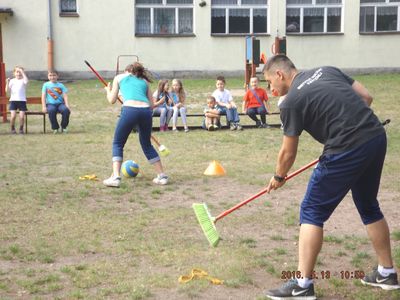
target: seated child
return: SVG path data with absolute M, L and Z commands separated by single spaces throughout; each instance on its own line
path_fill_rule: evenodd
M 59 132 L 60 126 L 57 120 L 57 113 L 60 113 L 62 117 L 61 122 L 61 132 L 67 133 L 68 129 L 70 114 L 71 112 L 69 104 L 67 92 L 68 92 L 67 88 L 60 82 L 58 80 L 58 73 L 53 70 L 48 70 L 48 77 L 49 81 L 43 84 L 42 91 L 41 102 L 42 100 L 42 112 L 48 112 L 48 114 L 53 132 L 55 134 Z
M 258 128 L 267 128 L 266 119 L 266 114 L 269 114 L 270 109 L 268 101 L 268 97 L 266 91 L 258 86 L 259 81 L 257 77 L 252 77 L 250 80 L 250 87 L 247 91 L 245 95 L 244 95 L 242 108 L 243 112 L 247 114 L 251 119 L 255 121 Z M 257 114 L 260 114 L 261 121 L 257 118 Z
M 160 131 L 162 132 L 168 130 L 168 123 L 172 116 L 173 111 L 171 105 L 172 101 L 171 97 L 169 93 L 169 84 L 168 80 L 160 80 L 158 84 L 158 88 L 153 94 L 153 101 L 154 105 L 153 110 L 153 115 L 160 115 Z
M 220 107 L 217 105 L 216 100 L 213 96 L 208 96 L 207 99 L 207 106 L 204 110 L 205 118 L 204 126 L 206 130 L 213 131 L 219 129 L 220 119 Z
M 238 114 L 236 105 L 233 101 L 233 98 L 229 90 L 225 89 L 225 79 L 223 76 L 219 76 L 216 81 L 216 85 L 217 89 L 213 92 L 212 96 L 215 98 L 217 103 L 220 108 L 220 114 L 226 114 L 227 118 L 228 126 L 230 126 L 230 130 L 242 130 L 242 126 L 240 124 L 240 119 Z

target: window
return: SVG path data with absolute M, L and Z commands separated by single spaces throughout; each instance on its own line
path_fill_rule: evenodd
M 267 17 L 268 7 L 268 0 L 211 0 L 211 33 L 215 35 L 232 35 L 236 34 L 240 35 L 253 34 L 264 34 L 268 33 Z
M 400 32 L 400 23 L 399 19 L 400 13 L 400 0 L 360 0 L 360 23 L 359 27 L 360 33 L 388 32 Z
M 60 16 L 77 16 L 77 5 L 76 0 L 60 0 L 59 4 L 60 8 Z
M 135 34 L 139 36 L 142 35 L 193 35 L 193 0 L 136 0 L 136 19 Z
M 338 33 L 342 32 L 342 0 L 287 0 L 286 13 L 286 33 L 329 33 Z

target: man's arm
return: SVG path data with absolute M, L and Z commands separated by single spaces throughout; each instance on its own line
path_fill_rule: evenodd
M 373 100 L 373 98 L 368 91 L 360 82 L 356 81 L 354 81 L 352 85 L 352 89 L 365 101 L 368 106 L 370 106 Z
M 277 178 L 284 178 L 287 174 L 295 161 L 297 153 L 299 138 L 298 136 L 284 136 L 283 139 L 280 151 L 279 151 L 275 174 L 271 179 L 267 187 L 268 194 L 271 190 L 275 190 L 279 188 L 285 184 L 285 180 L 277 180 Z

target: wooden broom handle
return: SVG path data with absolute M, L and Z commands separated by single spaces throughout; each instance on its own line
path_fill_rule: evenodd
M 239 203 L 233 207 L 223 212 L 215 218 L 214 222 L 215 222 L 222 218 L 246 204 L 264 194 L 267 192 L 267 188 L 264 188 L 264 189 L 247 199 Z M 289 180 L 290 179 L 309 168 L 319 162 L 319 159 L 315 159 L 315 160 L 306 165 L 290 174 L 285 177 L 285 181 Z

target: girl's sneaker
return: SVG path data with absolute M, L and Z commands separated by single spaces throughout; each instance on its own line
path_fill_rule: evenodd
M 157 175 L 157 177 L 153 179 L 153 183 L 161 185 L 166 185 L 168 182 L 168 176 L 164 174 L 160 175 Z
M 121 177 L 116 177 L 112 176 L 109 178 L 104 180 L 103 183 L 105 186 L 112 187 L 120 187 L 121 179 Z

